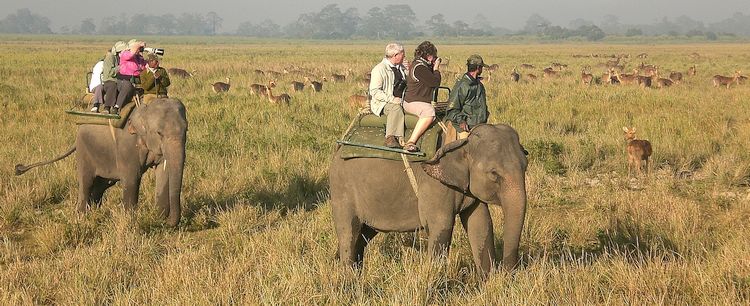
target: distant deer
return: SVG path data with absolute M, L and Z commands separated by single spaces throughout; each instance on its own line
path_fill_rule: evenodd
M 635 76 L 636 80 L 636 82 L 641 88 L 651 87 L 653 82 L 654 76 L 645 76 L 637 75 Z
M 490 66 L 484 69 L 489 72 L 493 72 L 499 69 L 500 68 L 498 64 L 491 64 L 493 65 L 488 65 Z
M 450 63 L 451 58 L 449 57 L 444 57 L 446 58 L 442 58 L 441 63 L 439 68 L 443 69 L 447 69 Z
M 715 75 L 712 80 L 713 80 L 714 87 L 718 87 L 721 85 L 726 86 L 727 89 L 729 89 L 731 84 L 736 82 L 739 86 L 739 80 L 741 72 L 742 71 L 736 71 L 734 76 L 732 77 L 728 77 L 719 75 Z
M 619 84 L 620 82 L 616 75 L 616 73 L 613 68 L 609 68 L 602 76 L 602 80 L 607 84 Z
M 674 82 L 670 79 L 664 78 L 660 78 L 659 75 L 658 69 L 657 69 L 653 77 L 655 79 L 657 87 L 659 88 L 668 87 L 672 85 L 673 85 Z
M 647 140 L 642 140 L 636 139 L 636 131 L 635 127 L 631 128 L 623 127 L 624 132 L 627 145 L 626 149 L 628 156 L 628 177 L 631 177 L 633 167 L 635 167 L 638 176 L 641 176 L 642 162 L 645 162 L 646 176 L 649 176 L 650 168 L 649 158 L 652 154 L 652 148 L 651 143 Z
M 681 82 L 683 78 L 683 74 L 681 72 L 673 71 L 675 72 L 671 72 L 669 76 L 669 79 L 675 83 L 679 83 Z
M 349 105 L 353 108 L 362 108 L 367 106 L 368 100 L 368 96 L 364 95 L 355 94 L 348 97 L 348 99 Z
M 303 82 L 293 81 L 291 83 L 291 90 L 295 92 L 299 92 L 304 90 L 305 85 Z
M 308 77 L 305 77 L 304 79 L 307 84 L 312 88 L 314 92 L 320 92 L 322 89 L 323 84 L 321 82 L 315 81 L 310 80 Z
M 342 82 L 346 81 L 346 78 L 350 75 L 351 71 L 351 69 L 348 69 L 345 73 L 344 75 L 332 73 L 331 76 L 333 81 L 336 82 Z
M 512 73 L 510 74 L 511 78 L 511 80 L 515 82 L 519 82 L 520 78 L 520 74 L 517 71 L 516 67 L 514 67 Z
M 556 71 L 551 68 L 552 67 L 548 67 L 543 70 L 543 77 L 548 78 L 555 78 L 560 76 L 560 75 L 559 71 Z
M 585 68 L 582 68 L 581 73 L 582 84 L 587 85 L 591 85 L 591 84 L 593 80 L 594 79 L 593 74 L 585 72 L 587 71 L 587 67 L 583 67 Z
M 520 66 L 521 68 L 526 69 L 534 69 L 535 67 L 534 65 L 526 63 L 522 63 Z
M 691 76 L 695 76 L 696 74 L 696 67 L 694 64 L 693 66 L 689 67 L 687 74 L 687 75 Z
M 267 89 L 269 85 L 271 87 L 276 87 L 276 85 L 275 81 L 270 81 L 268 86 L 267 86 L 266 85 L 258 84 L 251 84 L 250 86 L 250 90 L 251 94 L 255 95 L 262 96 L 267 94 Z
M 526 74 L 526 78 L 530 80 L 536 80 L 539 78 L 535 75 L 530 73 L 528 74 Z
M 636 71 L 635 69 L 633 74 L 622 74 L 619 72 L 615 70 L 610 70 L 615 73 L 614 74 L 618 82 L 624 85 L 632 84 L 636 83 L 637 79 L 637 69 Z
M 253 71 L 255 74 L 264 75 L 265 75 L 265 72 L 263 70 L 256 69 Z
M 230 87 L 230 77 L 226 77 L 226 83 L 222 82 L 216 82 L 212 84 L 212 88 L 215 93 L 224 92 L 225 92 L 229 91 Z
M 636 56 L 636 57 L 640 59 L 644 59 L 648 57 L 648 54 L 646 53 L 641 53 Z
M 551 62 L 551 68 L 556 69 L 559 71 L 561 71 L 568 67 L 568 65 L 566 64 L 562 64 L 557 62 L 553 62 L 552 64 Z
M 266 89 L 268 99 L 270 102 L 278 104 L 279 103 L 289 104 L 291 100 L 291 98 L 288 94 L 284 93 L 278 96 L 274 96 L 272 92 L 272 87 L 276 87 L 270 85 L 275 82 L 271 81 L 267 87 L 267 91 Z
M 271 70 L 266 70 L 268 71 L 265 71 L 264 75 L 269 77 L 276 78 L 280 78 L 283 74 L 279 72 Z
M 192 77 L 195 70 L 192 71 L 192 73 L 187 71 L 187 70 L 179 68 L 173 68 L 170 68 L 167 70 L 170 76 L 174 76 L 182 78 L 188 78 Z

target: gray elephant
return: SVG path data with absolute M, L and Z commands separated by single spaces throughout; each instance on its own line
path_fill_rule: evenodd
M 179 223 L 181 212 L 180 200 L 184 167 L 187 124 L 186 111 L 182 102 L 176 99 L 158 99 L 149 104 L 135 107 L 122 128 L 112 128 L 106 125 L 84 124 L 79 126 L 75 144 L 65 153 L 55 159 L 26 166 L 16 164 L 16 175 L 20 175 L 32 168 L 56 162 L 77 151 L 77 175 L 79 187 L 79 211 L 85 211 L 92 205 L 100 206 L 104 192 L 118 181 L 122 184 L 124 206 L 128 209 L 134 209 L 137 203 L 142 176 L 149 167 L 156 169 L 156 202 L 160 209 L 163 217 L 168 217 L 167 223 L 173 227 Z
M 476 266 L 485 276 L 495 267 L 495 252 L 493 228 L 487 203 L 501 204 L 504 214 L 503 253 L 503 266 L 509 270 L 514 269 L 519 262 L 518 249 L 525 216 L 526 202 L 525 172 L 527 167 L 527 158 L 515 130 L 506 125 L 481 125 L 474 128 L 466 139 L 458 140 L 444 145 L 431 160 L 421 163 L 411 163 L 418 188 L 418 197 L 411 186 L 402 161 L 367 158 L 340 159 L 335 152 L 329 174 L 331 200 L 333 219 L 338 240 L 338 256 L 343 263 L 356 267 L 361 266 L 366 245 L 379 232 L 406 232 L 422 229 L 427 230 L 429 251 L 433 255 L 447 254 L 449 248 L 456 215 L 459 215 L 468 236 Z

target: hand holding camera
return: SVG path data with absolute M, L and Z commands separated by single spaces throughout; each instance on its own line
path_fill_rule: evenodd
M 434 62 L 433 66 L 433 70 L 439 70 L 440 65 L 442 61 L 443 60 L 439 57 L 437 57 Z

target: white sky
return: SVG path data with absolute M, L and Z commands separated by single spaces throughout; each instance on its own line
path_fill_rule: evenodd
M 462 1 L 450 0 L 416 0 L 397 2 L 390 1 L 354 0 L 274 0 L 267 1 L 251 0 L 151 0 L 147 1 L 79 0 L 0 0 L 0 19 L 22 8 L 28 8 L 34 13 L 50 18 L 53 31 L 65 26 L 77 27 L 84 18 L 93 18 L 97 25 L 102 17 L 141 13 L 160 15 L 170 13 L 177 16 L 183 13 L 203 13 L 214 11 L 225 20 L 221 32 L 234 32 L 238 24 L 247 21 L 256 23 L 269 18 L 281 26 L 295 20 L 300 14 L 318 11 L 327 4 L 337 3 L 342 11 L 352 7 L 357 8 L 361 17 L 372 7 L 383 7 L 389 4 L 409 4 L 417 15 L 419 24 L 431 16 L 441 12 L 449 22 L 461 19 L 470 24 L 473 17 L 480 13 L 486 16 L 494 25 L 512 29 L 520 29 L 531 14 L 538 13 L 556 25 L 567 26 L 570 20 L 581 18 L 600 23 L 605 15 L 611 14 L 619 17 L 621 23 L 631 24 L 652 23 L 664 17 L 673 18 L 684 15 L 707 24 L 725 19 L 738 11 L 750 16 L 750 0 L 601 0 L 466 0 Z

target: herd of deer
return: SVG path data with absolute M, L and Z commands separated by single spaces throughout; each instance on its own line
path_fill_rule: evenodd
M 591 66 L 584 66 L 581 70 L 580 75 L 581 83 L 585 85 L 591 85 L 596 83 L 615 84 L 621 84 L 625 85 L 634 84 L 644 87 L 655 87 L 659 88 L 668 87 L 683 81 L 684 77 L 683 73 L 678 71 L 671 71 L 667 77 L 662 77 L 659 71 L 659 67 L 654 65 L 642 63 L 637 67 L 632 70 L 632 73 L 624 73 L 624 64 L 619 63 L 619 57 L 617 60 L 609 61 L 604 64 L 606 70 L 600 78 L 595 77 L 591 70 Z M 724 86 L 729 89 L 732 84 L 738 84 L 747 79 L 738 69 L 733 76 L 714 75 L 711 79 L 714 87 Z M 551 79 L 559 78 L 568 65 L 557 63 L 553 63 L 542 70 L 542 77 Z M 514 67 L 510 74 L 511 81 L 518 82 L 523 78 L 533 81 L 539 77 L 532 73 L 521 74 L 516 66 Z M 689 67 L 686 73 L 687 76 L 695 76 L 698 68 L 694 65 Z M 519 66 L 523 69 L 534 69 L 535 65 L 524 63 Z

